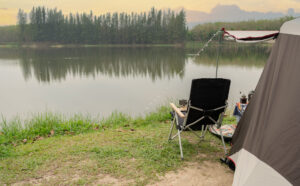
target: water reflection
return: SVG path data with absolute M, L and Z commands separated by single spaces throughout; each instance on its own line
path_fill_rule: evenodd
M 34 76 L 39 82 L 61 81 L 66 79 L 67 75 L 76 76 L 90 76 L 94 77 L 98 74 L 105 75 L 111 77 L 125 77 L 129 76 L 136 77 L 136 76 L 143 77 L 149 76 L 153 81 L 166 77 L 171 78 L 178 74 L 182 78 L 184 74 L 179 72 L 184 68 L 185 56 L 183 49 L 165 48 L 114 48 L 71 48 L 49 49 L 26 49 L 5 51 L 14 56 L 19 56 L 21 66 L 25 80 L 27 80 Z
M 196 50 L 189 50 L 185 51 L 179 48 L 168 48 L 164 47 L 148 48 L 118 48 L 112 47 L 108 48 L 103 47 L 99 48 L 65 48 L 31 49 L 0 49 L 0 59 L 10 59 L 15 58 L 19 59 L 25 81 L 33 77 L 40 82 L 60 81 L 65 80 L 68 75 L 75 76 L 87 76 L 94 77 L 99 74 L 111 77 L 145 77 L 149 76 L 153 81 L 164 78 L 172 78 L 176 75 L 183 79 L 184 73 L 185 61 L 187 57 L 186 53 L 196 53 Z M 220 52 L 220 66 L 225 65 L 244 66 L 248 67 L 253 66 L 261 68 L 267 59 L 270 49 L 270 45 L 239 45 L 232 44 L 222 46 Z M 200 56 L 194 59 L 195 64 L 214 66 L 216 63 L 216 59 L 217 47 L 213 46 L 207 48 Z
M 200 64 L 212 65 L 215 66 L 216 64 L 217 54 L 219 49 L 220 54 L 219 55 L 219 65 L 221 66 L 225 66 L 230 65 L 234 66 L 255 67 L 262 68 L 267 60 L 268 57 L 272 47 L 272 45 L 268 44 L 263 44 L 265 45 L 259 44 L 235 44 L 231 43 L 229 44 L 225 44 L 218 48 L 220 46 L 211 46 L 205 49 L 205 51 L 201 53 L 201 55 L 195 59 L 195 63 Z M 196 51 L 191 51 L 194 52 Z

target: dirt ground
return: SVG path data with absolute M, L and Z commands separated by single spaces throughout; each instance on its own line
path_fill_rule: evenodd
M 190 163 L 183 168 L 176 171 L 169 172 L 164 176 L 160 177 L 160 181 L 149 185 L 151 186 L 228 186 L 232 185 L 233 179 L 233 172 L 227 167 L 216 162 L 209 162 L 207 161 L 202 163 Z M 134 180 L 129 180 L 119 179 L 112 177 L 108 175 L 98 175 L 98 179 L 92 183 L 87 185 L 112 185 L 116 186 L 131 185 L 135 185 Z M 47 175 L 40 179 L 35 179 L 24 181 L 17 183 L 12 185 L 48 185 L 50 181 L 50 183 L 54 183 L 59 177 L 53 175 L 51 176 Z M 69 184 L 73 185 L 76 181 L 80 179 L 80 175 L 73 175 Z
M 201 163 L 190 163 L 184 168 L 180 170 L 174 171 L 168 173 L 164 176 L 159 178 L 161 180 L 148 186 L 228 186 L 232 185 L 233 179 L 233 172 L 227 167 L 216 162 L 207 162 L 209 161 Z M 120 186 L 129 184 L 130 185 L 135 183 L 129 180 L 120 180 L 113 178 L 109 176 L 105 176 L 95 182 L 95 185 L 113 185 Z
M 224 166 L 219 163 L 213 162 L 205 162 L 201 163 L 191 163 L 183 169 L 168 173 L 163 177 L 161 177 L 161 181 L 157 182 L 151 186 L 228 186 L 232 185 L 233 179 L 233 172 L 228 168 Z
M 219 163 L 213 162 L 207 162 L 209 161 L 201 163 L 190 163 L 184 168 L 180 170 L 174 171 L 168 173 L 164 176 L 159 178 L 161 180 L 148 186 L 231 186 L 233 181 L 233 172 L 228 168 L 224 166 Z M 97 181 L 94 185 L 111 185 L 120 186 L 130 184 L 128 185 L 134 184 L 131 180 L 120 180 L 113 178 L 109 176 L 105 176 Z

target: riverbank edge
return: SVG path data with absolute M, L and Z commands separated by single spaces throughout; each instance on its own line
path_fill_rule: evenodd
M 156 48 L 163 47 L 170 47 L 177 48 L 190 49 L 194 49 L 198 50 L 205 46 L 205 42 L 197 41 L 188 41 L 184 43 L 166 44 L 71 44 L 49 43 L 26 43 L 22 44 L 13 42 L 9 43 L 0 43 L 0 49 L 3 48 L 18 48 L 39 49 L 49 49 L 54 48 L 52 49 L 67 48 L 145 48 L 158 47 Z M 267 42 L 258 44 L 256 43 L 250 43 L 242 44 L 238 45 L 239 46 L 255 45 L 259 45 L 262 46 L 262 45 L 270 47 L 274 45 L 274 41 L 270 42 Z M 224 42 L 222 42 L 221 45 L 232 46 L 237 46 L 237 44 L 236 42 L 228 41 Z M 220 46 L 219 42 L 215 41 L 211 41 L 210 45 L 215 47 Z
M 169 44 L 72 44 L 52 43 L 22 43 L 15 43 L 11 42 L 13 43 L 0 43 L 0 48 L 83 48 L 102 47 L 115 47 L 122 48 L 120 47 L 128 48 L 132 47 L 133 48 L 152 47 L 171 47 L 182 48 L 186 45 L 181 43 Z
M 152 122 L 162 122 L 170 119 L 171 117 L 169 108 L 165 106 L 161 106 L 155 111 L 145 115 L 145 116 L 134 117 L 118 112 L 112 112 L 110 116 L 103 118 L 96 117 L 94 118 L 88 115 L 77 114 L 67 117 L 64 114 L 48 112 L 42 113 L 34 113 L 30 118 L 23 120 L 17 117 L 9 121 L 3 117 L 0 121 L 0 158 L 5 157 L 10 155 L 10 147 L 15 147 L 22 144 L 31 143 L 35 141 L 49 137 L 80 134 L 96 130 L 104 130 L 109 128 L 124 127 L 134 127 L 148 124 Z
M 113 176 L 114 178 L 127 180 L 138 185 L 145 185 L 158 180 L 159 176 L 163 175 L 168 172 L 184 166 L 189 162 L 198 162 L 209 161 L 217 163 L 223 155 L 221 140 L 209 133 L 206 136 L 206 140 L 200 142 L 190 133 L 185 133 L 182 141 L 185 155 L 188 158 L 184 161 L 180 161 L 180 155 L 177 140 L 171 142 L 167 142 L 167 138 L 171 122 L 170 107 L 163 106 L 143 117 L 131 117 L 122 113 L 114 112 L 111 116 L 104 119 L 94 119 L 88 116 L 76 115 L 70 118 L 66 118 L 62 115 L 50 113 L 43 113 L 36 115 L 22 123 L 17 119 L 8 122 L 3 120 L 1 124 L 0 145 L 1 154 L 0 161 L 0 184 L 28 183 L 35 184 L 33 183 L 54 184 L 76 184 L 80 183 L 91 184 L 101 176 Z M 225 117 L 223 124 L 235 122 L 234 118 L 230 117 Z M 81 180 L 74 180 L 74 174 Z
M 75 114 L 71 117 L 67 117 L 62 114 L 49 112 L 33 114 L 32 117 L 23 121 L 17 117 L 9 121 L 4 118 L 0 121 L 0 158 L 7 157 L 12 154 L 12 148 L 22 144 L 33 143 L 39 140 L 50 137 L 68 135 L 75 135 L 85 133 L 92 131 L 103 131 L 106 129 L 112 129 L 120 127 L 127 127 L 132 128 L 149 125 L 154 122 L 164 123 L 165 122 L 170 122 L 171 119 L 170 108 L 166 106 L 161 106 L 156 111 L 146 114 L 143 118 L 142 116 L 134 117 L 118 112 L 113 112 L 108 118 L 93 118 L 87 115 Z M 234 117 L 225 117 L 224 123 L 234 123 L 235 121 Z

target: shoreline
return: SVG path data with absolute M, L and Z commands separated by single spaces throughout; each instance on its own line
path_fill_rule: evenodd
M 77 135 L 97 131 L 104 131 L 107 129 L 115 129 L 121 127 L 138 127 L 150 124 L 154 122 L 163 123 L 171 123 L 171 108 L 166 106 L 162 106 L 155 110 L 142 116 L 132 116 L 119 112 L 112 112 L 110 116 L 102 118 L 98 117 L 93 117 L 89 115 L 79 114 L 75 114 L 70 116 L 66 116 L 60 113 L 45 112 L 32 114 L 32 117 L 22 120 L 18 117 L 14 117 L 14 119 L 6 120 L 3 116 L 0 122 L 0 158 L 10 157 L 13 153 L 11 153 L 14 147 L 34 142 L 40 140 L 53 137 L 69 135 Z M 225 114 L 223 124 L 232 124 L 236 122 L 235 117 L 230 114 Z M 227 109 L 226 113 L 231 113 L 231 111 Z
M 182 141 L 185 155 L 187 159 L 181 162 L 177 140 L 168 142 L 167 139 L 170 128 L 171 119 L 169 107 L 161 107 L 155 112 L 150 113 L 143 117 L 138 117 L 134 118 L 120 113 L 114 113 L 108 118 L 101 120 L 95 120 L 92 118 L 76 115 L 71 118 L 65 119 L 60 115 L 52 115 L 49 113 L 40 114 L 27 121 L 27 122 L 22 128 L 17 120 L 10 123 L 0 123 L 5 127 L 0 130 L 0 184 L 37 183 L 42 183 L 50 185 L 57 184 L 75 184 L 73 175 L 77 175 L 81 178 L 80 182 L 87 184 L 92 184 L 95 180 L 99 180 L 99 174 L 115 178 L 118 182 L 123 179 L 139 185 L 146 185 L 158 181 L 166 174 L 176 170 L 180 167 L 187 167 L 190 162 L 198 162 L 202 164 L 203 161 L 217 164 L 219 160 L 224 154 L 221 140 L 209 133 L 205 136 L 205 140 L 198 144 L 199 140 L 191 133 L 185 133 L 186 138 Z M 225 117 L 223 123 L 230 123 L 234 122 L 233 117 Z M 224 166 L 219 168 L 221 172 L 227 170 Z M 44 179 L 44 176 L 48 177 L 48 175 L 54 179 Z
M 100 47 L 107 48 L 141 48 L 162 47 L 171 47 L 175 48 L 192 49 L 201 49 L 205 44 L 205 42 L 197 41 L 188 41 L 184 43 L 166 44 L 72 44 L 50 43 L 26 43 L 22 44 L 14 42 L 2 43 L 0 43 L 0 49 L 3 48 L 29 48 L 34 49 L 43 48 L 47 49 L 48 48 L 58 48 L 56 49 L 63 48 L 102 48 Z M 228 41 L 226 42 L 222 42 L 221 45 L 231 46 L 232 45 L 233 46 L 238 45 L 234 42 Z M 215 47 L 220 46 L 219 42 L 217 41 L 212 41 L 209 46 L 213 46 Z M 273 42 L 265 42 L 267 43 L 262 43 L 258 44 L 258 45 L 262 45 L 270 47 L 273 45 Z M 239 44 L 239 46 L 244 46 L 257 45 L 256 43 L 249 43 L 245 44 Z
M 22 44 L 16 43 L 0 43 L 0 48 L 80 48 L 99 47 L 117 47 L 132 48 L 153 47 L 169 47 L 184 48 L 185 44 L 179 44 L 181 43 L 173 44 L 70 44 L 50 43 L 26 43 Z

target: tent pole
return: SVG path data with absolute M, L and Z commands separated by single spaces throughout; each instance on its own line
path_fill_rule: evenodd
M 223 35 L 219 34 L 219 42 L 218 43 L 219 45 L 217 49 L 217 53 L 216 66 L 216 79 L 218 77 L 218 73 L 219 59 L 221 46 L 222 36 Z

